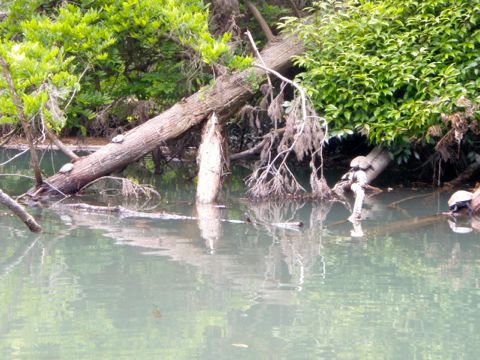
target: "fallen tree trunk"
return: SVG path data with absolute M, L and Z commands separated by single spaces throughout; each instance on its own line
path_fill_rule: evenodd
M 190 96 L 159 115 L 126 133 L 121 143 L 110 143 L 94 153 L 75 162 L 73 169 L 67 173 L 57 173 L 46 180 L 38 190 L 32 189 L 29 193 L 60 194 L 73 194 L 95 179 L 121 169 L 142 157 L 161 145 L 164 141 L 175 138 L 206 119 L 212 112 L 216 113 L 221 122 L 234 113 L 254 95 L 254 83 L 266 79 L 266 71 L 253 67 L 246 70 L 217 78 L 213 85 Z M 263 60 L 268 68 L 278 71 L 283 71 L 291 66 L 291 56 L 301 54 L 304 49 L 302 44 L 293 36 L 270 43 L 261 53 Z M 253 78 L 255 81 L 248 80 Z

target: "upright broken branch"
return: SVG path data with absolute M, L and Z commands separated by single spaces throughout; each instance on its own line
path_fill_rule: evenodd
M 221 132 L 221 127 L 215 113 L 212 114 L 204 126 L 202 134 L 202 140 L 198 151 L 198 155 L 197 159 L 199 164 L 197 188 L 196 197 L 197 203 L 204 204 L 210 204 L 216 201 L 222 185 L 222 170 L 225 162 L 224 139 Z

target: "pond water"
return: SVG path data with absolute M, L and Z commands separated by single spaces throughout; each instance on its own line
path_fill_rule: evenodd
M 250 203 L 241 197 L 241 185 L 229 184 L 224 208 L 197 208 L 192 202 L 192 185 L 149 178 L 165 196 L 157 210 L 195 217 L 202 215 L 200 220 L 157 220 L 88 213 L 76 210 L 29 209 L 45 229 L 42 234 L 32 234 L 15 218 L 0 208 L 0 359 L 385 359 L 421 359 L 426 358 L 477 359 L 480 352 L 480 239 L 478 233 L 454 233 L 445 219 L 427 217 L 446 209 L 446 195 L 408 190 L 396 190 L 367 199 L 366 218 L 362 223 L 363 237 L 352 237 L 353 225 L 345 221 L 349 213 L 339 202 L 330 206 L 306 202 Z M 0 187 L 10 194 L 19 194 L 29 186 L 29 179 L 1 177 Z M 301 220 L 305 226 L 299 229 L 286 229 L 270 224 Z M 28 165 L 16 163 L 0 170 L 4 173 L 24 173 Z M 222 221 L 218 219 L 243 220 L 247 217 L 253 220 L 253 224 Z M 387 205 L 407 197 L 413 197 L 393 208 Z M 62 157 L 52 159 L 52 168 L 57 168 Z M 103 199 L 86 198 L 82 200 L 102 203 Z M 0 161 L 12 154 L 2 152 Z

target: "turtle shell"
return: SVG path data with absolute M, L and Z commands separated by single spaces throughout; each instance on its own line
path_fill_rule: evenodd
M 74 165 L 71 163 L 67 163 L 65 164 L 60 168 L 59 173 L 63 173 L 64 174 L 69 172 L 73 170 Z
M 448 206 L 451 207 L 455 205 L 458 205 L 465 204 L 471 201 L 473 197 L 473 193 L 463 190 L 458 190 L 460 191 L 456 191 L 449 199 L 448 202 Z
M 122 143 L 124 140 L 124 135 L 122 134 L 120 134 L 118 135 L 113 138 L 112 138 L 111 142 L 114 143 Z
M 358 168 L 362 170 L 366 170 L 371 166 L 369 160 L 364 156 L 358 156 L 351 160 L 350 167 L 353 168 Z

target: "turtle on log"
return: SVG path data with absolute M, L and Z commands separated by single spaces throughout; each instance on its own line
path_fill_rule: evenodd
M 473 197 L 473 193 L 463 190 L 458 190 L 460 191 L 456 191 L 449 199 L 448 202 L 449 210 L 453 213 L 457 213 L 464 209 L 468 209 L 470 212 L 471 208 L 471 204 Z
M 112 144 L 113 143 L 115 143 L 119 144 L 123 142 L 125 137 L 123 134 L 120 134 L 116 136 L 111 139 Z
M 367 170 L 370 168 L 372 168 L 372 166 L 366 156 L 358 156 L 353 159 L 352 160 L 350 164 L 350 168 L 354 170 Z
M 60 168 L 58 172 L 63 174 L 67 174 L 73 170 L 74 164 L 72 163 L 66 163 Z

